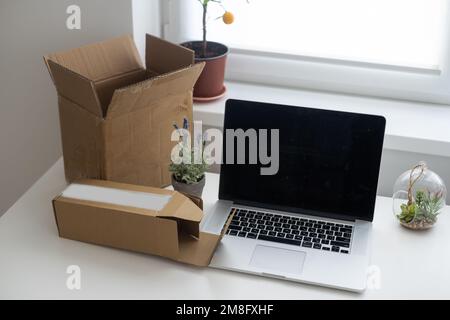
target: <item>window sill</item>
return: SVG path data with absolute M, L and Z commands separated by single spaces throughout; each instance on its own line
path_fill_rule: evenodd
M 227 82 L 227 98 L 262 101 L 267 102 L 335 110 L 375 114 L 384 116 L 387 120 L 386 133 L 384 147 L 388 149 L 450 157 L 450 106 L 442 105 L 366 97 L 333 93 L 285 88 L 235 82 Z M 194 103 L 194 120 L 201 120 L 203 124 L 209 126 L 222 127 L 225 103 L 226 99 L 222 99 L 207 103 Z

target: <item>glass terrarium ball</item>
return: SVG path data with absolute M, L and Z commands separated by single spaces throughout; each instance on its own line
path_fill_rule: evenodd
M 445 205 L 447 191 L 443 180 L 434 172 L 430 170 L 423 161 L 413 168 L 401 174 L 395 183 L 393 193 L 393 211 L 395 216 L 403 226 L 413 229 L 426 229 L 432 227 L 437 220 L 437 216 L 441 213 L 442 209 Z

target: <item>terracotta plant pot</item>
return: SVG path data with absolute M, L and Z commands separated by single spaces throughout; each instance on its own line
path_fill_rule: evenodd
M 172 174 L 172 185 L 174 189 L 175 190 L 185 194 L 194 196 L 198 198 L 202 198 L 201 197 L 205 183 L 205 176 L 198 182 L 195 184 L 187 184 L 176 180 Z
M 205 66 L 197 82 L 194 87 L 194 98 L 209 100 L 222 97 L 225 92 L 224 80 L 226 61 L 229 50 L 228 47 L 220 43 L 208 41 L 207 44 L 207 49 L 206 56 L 203 56 L 203 41 L 191 41 L 180 44 L 181 45 L 194 51 L 195 53 L 195 62 L 206 62 Z

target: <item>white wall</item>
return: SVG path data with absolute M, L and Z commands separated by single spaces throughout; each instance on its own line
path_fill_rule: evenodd
M 160 0 L 132 0 L 133 26 L 133 32 L 135 41 L 141 56 L 142 60 L 145 61 L 145 35 L 148 33 L 157 36 L 161 36 L 160 15 L 161 10 L 160 7 Z
M 56 92 L 42 59 L 43 54 L 71 48 L 116 36 L 133 32 L 131 0 L 0 0 L 0 151 L 0 215 L 16 201 L 61 155 L 61 150 Z M 81 11 L 81 30 L 67 30 L 66 25 L 66 8 L 72 4 L 80 5 Z

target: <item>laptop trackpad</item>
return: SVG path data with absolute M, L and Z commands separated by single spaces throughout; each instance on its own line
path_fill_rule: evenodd
M 300 274 L 302 272 L 304 261 L 306 256 L 306 252 L 285 249 L 268 246 L 261 245 L 257 245 L 253 253 L 250 263 L 251 266 L 274 271 L 278 271 L 282 273 Z

